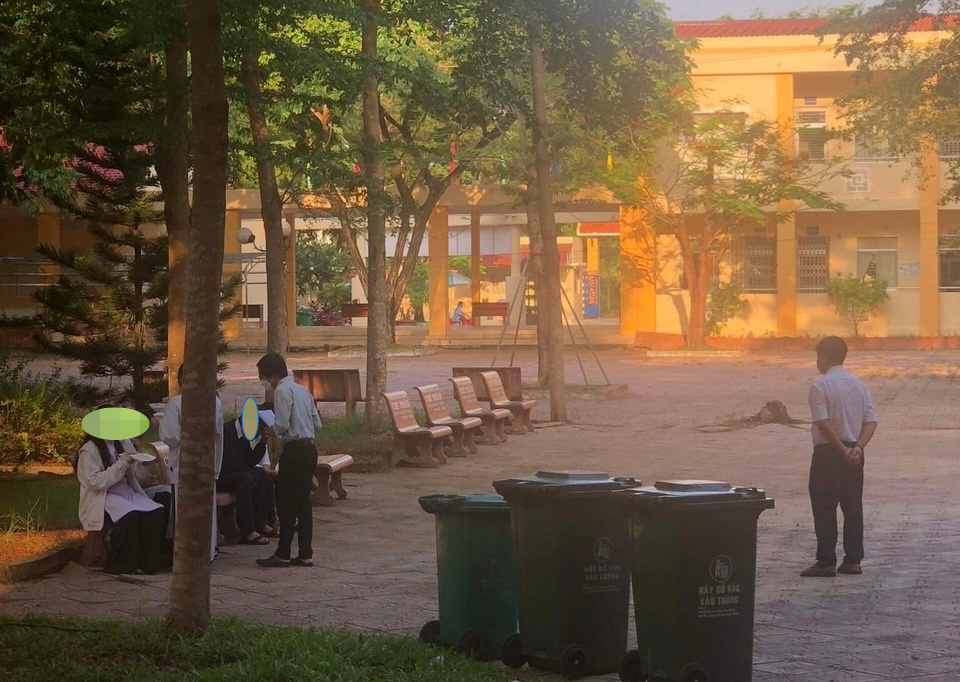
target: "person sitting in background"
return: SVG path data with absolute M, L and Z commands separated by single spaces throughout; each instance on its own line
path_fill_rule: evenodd
M 462 326 L 469 318 L 465 314 L 462 301 L 458 301 L 452 316 L 453 322 L 455 325 Z
M 75 468 L 80 485 L 79 518 L 85 531 L 105 531 L 109 538 L 108 548 L 104 571 L 115 575 L 132 573 L 153 575 L 160 567 L 160 557 L 165 530 L 164 506 L 150 499 L 143 490 L 133 471 L 132 445 L 128 442 L 109 441 L 89 436 L 76 455 Z
M 276 537 L 273 479 L 267 475 L 264 467 L 269 467 L 270 461 L 267 452 L 267 427 L 261 419 L 256 439 L 247 440 L 242 428 L 242 418 L 224 423 L 224 447 L 222 467 L 216 486 L 217 492 L 231 492 L 236 500 L 237 523 L 241 533 L 241 544 L 268 545 L 267 537 Z

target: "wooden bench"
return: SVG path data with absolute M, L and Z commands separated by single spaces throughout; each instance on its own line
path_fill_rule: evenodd
M 339 499 L 347 499 L 347 493 L 342 483 L 342 471 L 354 464 L 354 459 L 349 454 L 334 454 L 336 455 L 322 456 L 318 457 L 314 478 L 317 484 L 313 495 L 313 500 L 316 505 L 327 506 L 334 504 L 334 499 L 329 492 L 334 491 Z
M 454 386 L 454 394 L 459 406 L 462 415 L 482 419 L 483 438 L 480 442 L 486 444 L 496 445 L 507 440 L 505 426 L 511 418 L 512 413 L 507 409 L 493 409 L 482 406 L 477 398 L 473 381 L 464 375 L 450 379 Z
M 293 373 L 294 381 L 303 386 L 310 392 L 316 402 L 342 402 L 346 404 L 345 412 L 348 417 L 355 414 L 357 402 L 362 402 L 360 375 L 359 369 L 294 369 Z
M 491 408 L 509 409 L 514 417 L 514 423 L 510 433 L 521 434 L 534 431 L 531 418 L 531 411 L 536 403 L 532 400 L 511 400 L 506 394 L 500 379 L 500 375 L 495 371 L 481 372 L 481 378 L 485 385 Z
M 421 426 L 417 422 L 408 397 L 405 391 L 383 393 L 393 424 L 394 436 L 391 461 L 391 465 L 395 466 L 401 462 L 417 466 L 436 466 L 445 463 L 444 439 L 453 435 L 452 427 L 446 426 Z
M 439 386 L 435 384 L 416 387 L 425 411 L 426 419 L 429 426 L 449 426 L 453 432 L 453 445 L 447 454 L 464 456 L 467 452 L 474 454 L 478 452 L 474 442 L 474 434 L 481 430 L 483 422 L 479 417 L 468 416 L 460 419 L 453 418 L 449 413 L 446 406 Z
M 473 302 L 471 313 L 472 318 L 475 322 L 474 326 L 481 327 L 481 317 L 502 317 L 504 326 L 508 323 L 510 310 L 509 302 Z
M 366 303 L 345 303 L 341 305 L 341 314 L 343 318 L 352 318 L 356 317 L 361 318 L 367 318 L 369 315 L 369 305 Z
M 485 401 L 489 400 L 485 385 L 480 376 L 483 371 L 496 371 L 500 376 L 501 382 L 507 395 L 510 400 L 522 400 L 522 375 L 520 366 L 476 367 L 452 367 L 452 376 L 467 376 L 472 379 L 478 401 Z

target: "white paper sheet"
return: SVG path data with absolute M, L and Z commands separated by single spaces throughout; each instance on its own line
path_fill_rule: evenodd
M 275 422 L 275 413 L 271 410 L 259 410 L 259 417 L 264 423 L 268 427 L 273 427 Z

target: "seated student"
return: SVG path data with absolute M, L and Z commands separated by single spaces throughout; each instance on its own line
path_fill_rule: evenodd
M 273 479 L 264 471 L 264 466 L 270 466 L 267 450 L 266 425 L 260 421 L 257 437 L 252 441 L 248 441 L 242 430 L 242 418 L 224 423 L 224 445 L 222 467 L 216 485 L 217 491 L 233 493 L 236 499 L 237 524 L 241 532 L 241 544 L 268 545 L 267 537 L 276 537 Z
M 78 451 L 75 466 L 80 487 L 79 516 L 82 527 L 88 531 L 106 530 L 109 534 L 109 545 L 104 571 L 116 575 L 128 573 L 153 574 L 160 568 L 160 557 L 165 529 L 164 505 L 153 501 L 144 492 L 133 471 L 132 446 L 129 442 L 107 441 L 89 436 Z
M 460 326 L 464 325 L 469 319 L 466 315 L 463 308 L 463 301 L 458 301 L 452 316 L 452 320 L 455 325 Z

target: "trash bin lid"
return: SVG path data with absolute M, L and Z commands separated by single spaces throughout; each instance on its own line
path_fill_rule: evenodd
M 541 471 L 532 476 L 501 480 L 493 483 L 495 489 L 506 497 L 515 494 L 529 494 L 533 495 L 550 494 L 562 494 L 611 491 L 639 486 L 641 481 L 631 478 L 612 477 L 607 473 L 591 472 L 571 470 L 560 471 Z
M 773 499 L 767 498 L 764 490 L 756 488 L 736 487 L 725 482 L 702 480 L 674 480 L 672 481 L 658 481 L 653 486 L 637 487 L 618 492 L 617 499 L 629 504 L 640 505 L 672 503 L 679 504 L 700 504 L 718 502 L 734 504 L 743 503 L 754 505 L 761 502 L 764 509 L 773 507 Z
M 448 514 L 468 512 L 494 512 L 509 513 L 509 507 L 503 498 L 498 494 L 452 495 L 445 495 L 439 494 L 419 497 L 419 502 L 424 511 L 433 514 Z

